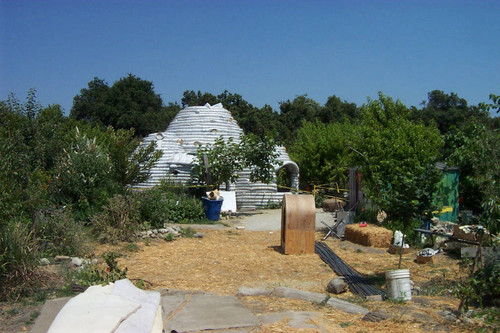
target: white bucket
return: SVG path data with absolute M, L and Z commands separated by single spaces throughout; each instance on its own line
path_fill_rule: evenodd
M 408 269 L 398 269 L 400 270 L 386 271 L 386 279 L 388 292 L 388 296 L 390 299 L 394 299 L 411 300 L 411 292 L 410 277 L 410 273 Z

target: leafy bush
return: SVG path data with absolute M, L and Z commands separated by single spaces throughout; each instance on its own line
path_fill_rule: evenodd
M 35 233 L 40 251 L 45 255 L 51 256 L 60 254 L 74 256 L 88 254 L 89 250 L 87 238 L 81 223 L 75 221 L 67 210 L 51 208 L 43 211 L 39 212 L 35 218 L 34 227 Z
M 107 242 L 114 243 L 119 240 L 124 241 L 128 241 L 132 240 L 134 233 L 138 228 L 139 224 L 139 211 L 134 197 L 127 195 L 118 195 L 110 199 L 109 203 L 105 206 L 104 206 L 102 211 L 92 217 L 91 222 L 94 229 L 98 234 L 98 239 L 103 242 Z
M 277 163 L 278 154 L 275 149 L 276 144 L 274 140 L 268 137 L 261 138 L 252 134 L 247 134 L 240 137 L 240 143 L 235 143 L 232 137 L 226 141 L 222 135 L 213 142 L 214 143 L 198 147 L 193 163 L 191 175 L 191 181 L 195 184 L 200 184 L 215 185 L 218 189 L 220 185 L 235 182 L 239 177 L 239 172 L 246 168 L 250 168 L 250 182 L 258 182 L 269 183 L 274 179 L 274 167 Z M 206 173 L 205 158 L 210 166 L 208 178 Z
M 70 149 L 64 150 L 64 153 L 58 161 L 56 167 L 56 175 L 54 185 L 54 189 L 58 197 L 60 202 L 71 205 L 79 218 L 85 220 L 99 209 L 107 200 L 113 190 L 114 185 L 111 179 L 112 164 L 106 151 L 97 143 L 96 138 L 90 139 L 84 134 L 81 134 L 77 127 L 74 145 Z
M 33 232 L 25 221 L 12 219 L 0 229 L 0 300 L 16 300 L 21 296 L 31 293 L 36 290 L 37 278 L 36 270 L 38 255 L 37 243 Z
M 162 228 L 165 223 L 194 223 L 206 220 L 203 208 L 201 201 L 185 194 L 178 194 L 170 192 L 164 192 L 159 188 L 152 189 L 138 192 L 134 194 L 138 203 L 141 221 L 147 221 L 153 228 Z

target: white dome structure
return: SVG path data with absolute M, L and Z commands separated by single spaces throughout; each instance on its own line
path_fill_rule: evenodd
M 151 170 L 150 178 L 145 182 L 132 186 L 137 189 L 150 188 L 159 184 L 164 179 L 168 179 L 173 182 L 184 185 L 189 181 L 194 156 L 199 146 L 212 143 L 221 136 L 226 140 L 233 138 L 234 143 L 239 143 L 243 132 L 228 110 L 227 111 L 220 103 L 215 105 L 194 106 L 185 108 L 178 113 L 165 131 L 148 135 L 141 145 L 149 145 L 153 140 L 157 142 L 157 149 L 162 151 L 163 155 Z M 236 201 L 238 209 L 252 209 L 268 205 L 271 202 L 280 202 L 284 194 L 278 191 L 276 180 L 269 184 L 257 182 L 250 182 L 250 170 L 243 170 L 234 184 L 230 188 L 236 192 Z M 292 188 L 298 188 L 299 170 L 297 164 L 290 159 L 283 147 L 277 147 L 279 164 L 275 168 L 276 174 L 281 168 L 286 168 L 290 183 Z

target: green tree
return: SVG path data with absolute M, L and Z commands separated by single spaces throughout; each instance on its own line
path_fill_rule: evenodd
M 185 91 L 181 100 L 182 106 L 201 106 L 207 103 L 212 105 L 220 103 L 228 110 L 243 130 L 245 134 L 252 133 L 261 136 L 267 136 L 277 138 L 281 128 L 278 119 L 278 113 L 274 111 L 268 104 L 259 109 L 248 102 L 240 95 L 235 93 L 231 93 L 227 90 L 216 96 L 210 93 L 195 92 L 192 90 L 190 91 Z
M 162 151 L 156 149 L 156 141 L 152 141 L 148 146 L 139 146 L 140 143 L 138 139 L 134 137 L 134 129 L 126 130 L 121 129 L 116 131 L 109 126 L 101 142 L 102 146 L 106 148 L 109 154 L 113 168 L 112 169 L 112 177 L 122 189 L 121 193 L 126 186 L 139 183 L 145 181 L 149 178 L 151 169 L 162 155 Z
M 98 210 L 111 197 L 116 194 L 122 194 L 126 192 L 127 186 L 144 181 L 149 177 L 151 169 L 161 156 L 162 152 L 155 150 L 156 142 L 152 142 L 147 146 L 139 147 L 139 139 L 135 137 L 133 129 L 127 130 L 123 129 L 115 130 L 110 126 L 104 130 L 99 126 L 92 126 L 87 123 L 76 124 L 82 127 L 75 127 L 69 130 L 72 136 L 69 147 L 65 148 L 57 161 L 55 171 L 55 180 L 51 187 L 57 203 L 74 206 L 82 215 L 77 217 L 87 218 L 90 214 Z
M 434 165 L 440 158 L 440 150 L 443 145 L 443 139 L 436 127 L 413 123 L 410 119 L 409 110 L 399 101 L 394 101 L 380 93 L 378 100 L 370 100 L 362 107 L 363 119 L 358 139 L 353 149 L 356 153 L 357 163 L 363 176 L 364 191 L 368 198 L 387 213 L 390 226 L 406 232 L 418 223 L 417 218 L 427 211 L 432 209 L 433 194 L 441 175 Z
M 430 124 L 431 122 L 435 122 L 441 133 L 446 134 L 453 130 L 453 127 L 460 127 L 472 117 L 473 117 L 485 120 L 488 116 L 487 112 L 483 108 L 476 106 L 469 106 L 466 100 L 453 93 L 447 94 L 439 90 L 433 90 L 428 95 L 428 101 L 423 103 L 423 108 L 420 110 L 415 109 L 412 116 L 414 120 L 421 120 L 426 124 Z
M 204 105 L 208 103 L 211 105 L 217 104 L 219 101 L 215 95 L 206 92 L 202 94 L 200 90 L 196 93 L 192 90 L 189 91 L 185 91 L 181 100 L 182 107 L 195 106 L 200 106 Z
M 317 102 L 312 99 L 307 97 L 307 95 L 301 95 L 296 97 L 293 101 L 288 100 L 280 103 L 280 109 L 279 120 L 282 125 L 282 132 L 281 134 L 286 145 L 288 145 L 292 140 L 295 133 L 301 125 L 302 121 L 314 121 L 318 115 L 322 107 Z
M 104 80 L 97 78 L 88 83 L 88 88 L 80 90 L 80 94 L 74 97 L 73 106 L 70 113 L 70 117 L 77 119 L 82 119 L 87 121 L 94 125 L 111 126 L 116 129 L 127 129 L 134 128 L 137 135 L 144 136 L 150 133 L 166 129 L 170 121 L 180 109 L 179 105 L 170 103 L 167 107 L 164 106 L 161 97 L 154 92 L 153 82 L 143 80 L 136 76 L 130 74 L 126 77 L 117 80 L 110 88 Z
M 75 96 L 73 100 L 73 105 L 70 112 L 70 117 L 77 119 L 85 120 L 93 124 L 111 124 L 112 120 L 112 113 L 110 101 L 110 89 L 106 81 L 105 81 L 96 77 L 88 83 L 88 87 L 81 90 L 79 95 Z
M 31 218 L 37 207 L 47 200 L 47 186 L 50 176 L 45 172 L 43 160 L 40 153 L 44 150 L 39 128 L 36 119 L 41 107 L 36 98 L 36 90 L 30 89 L 25 103 L 21 103 L 12 93 L 6 101 L 0 102 L 0 220 L 6 219 L 10 216 L 26 217 Z
M 255 182 L 259 181 L 264 183 L 268 183 L 272 181 L 274 177 L 274 166 L 278 163 L 277 159 L 279 155 L 276 151 L 276 144 L 275 140 L 269 137 L 260 137 L 254 134 L 250 133 L 242 136 L 238 149 L 242 157 L 243 166 L 250 169 L 250 181 Z
M 492 101 L 492 104 L 490 104 L 490 109 L 492 109 L 496 110 L 496 113 L 500 113 L 500 95 L 490 94 L 490 96 L 489 96 Z
M 35 124 L 37 129 L 36 153 L 40 168 L 49 172 L 54 169 L 57 158 L 62 152 L 64 148 L 68 146 L 69 142 L 67 139 L 66 134 L 69 129 L 68 119 L 64 117 L 62 109 L 59 105 L 49 105 L 48 107 L 42 108 L 37 115 Z
M 494 233 L 500 232 L 500 136 L 499 129 L 492 129 L 483 123 L 476 119 L 471 119 L 467 124 L 446 137 L 449 145 L 452 149 L 452 152 L 448 158 L 448 163 L 460 167 L 460 194 L 463 200 L 462 207 L 471 210 L 477 214 L 481 214 L 482 222 Z
M 340 184 L 346 184 L 350 165 L 352 152 L 349 148 L 358 130 L 358 126 L 347 122 L 341 123 L 339 122 L 326 124 L 318 121 L 315 122 L 304 122 L 296 134 L 296 138 L 291 145 L 288 151 L 290 156 L 300 167 L 301 183 L 306 184 L 312 183 L 317 184 L 326 184 L 336 182 Z
M 225 108 L 227 108 L 243 130 L 245 134 L 253 133 L 254 134 L 263 137 L 267 136 L 275 138 L 277 137 L 279 131 L 277 118 L 278 114 L 268 104 L 261 108 L 258 108 L 249 103 L 240 95 L 231 93 L 226 90 L 217 96 L 218 102 L 222 103 Z
M 339 97 L 335 96 L 330 96 L 324 106 L 319 110 L 318 115 L 319 120 L 324 123 L 337 122 L 346 122 L 344 121 L 356 122 L 360 121 L 361 117 L 360 109 L 353 103 L 349 103 L 346 101 L 342 101 Z
M 192 179 L 199 184 L 215 185 L 217 188 L 221 185 L 228 182 L 234 182 L 238 177 L 238 172 L 243 170 L 243 164 L 241 159 L 241 155 L 238 149 L 238 144 L 234 142 L 233 138 L 229 138 L 226 142 L 222 136 L 215 140 L 212 144 L 208 144 L 204 146 L 199 147 L 195 156 L 192 172 Z
M 268 184 L 274 178 L 274 167 L 277 162 L 277 155 L 274 140 L 267 138 L 260 138 L 251 134 L 249 135 L 243 135 L 239 144 L 230 138 L 226 141 L 222 136 L 217 139 L 211 144 L 199 147 L 196 154 L 193 162 L 192 179 L 195 183 L 219 186 L 225 183 L 227 188 L 228 183 L 232 183 L 239 177 L 238 173 L 244 169 L 249 168 L 251 172 L 250 177 L 250 181 L 260 181 Z

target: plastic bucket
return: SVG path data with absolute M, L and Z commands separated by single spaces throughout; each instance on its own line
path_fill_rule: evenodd
M 203 197 L 202 199 L 205 212 L 207 219 L 213 221 L 218 221 L 220 218 L 220 214 L 223 201 L 223 198 L 222 198 L 215 200 L 211 200 L 207 198 Z
M 388 292 L 388 296 L 390 299 L 394 299 L 411 300 L 411 294 L 410 273 L 408 269 L 399 269 L 401 270 L 386 271 L 386 279 Z

